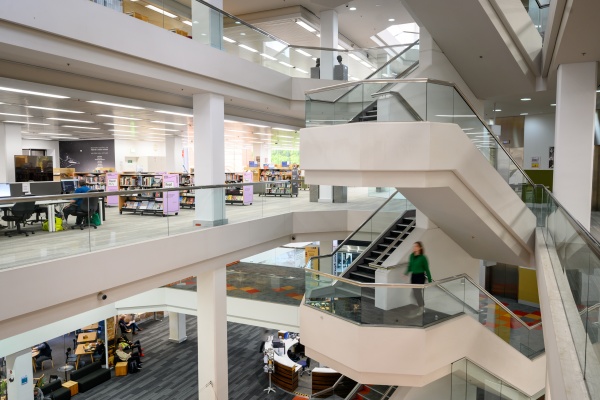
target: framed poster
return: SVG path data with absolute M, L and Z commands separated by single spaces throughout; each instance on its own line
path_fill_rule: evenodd
M 539 168 L 540 166 L 540 156 L 532 156 L 531 159 L 531 168 Z
M 554 165 L 554 146 L 550 147 L 549 148 L 549 163 L 548 168 L 553 169 Z

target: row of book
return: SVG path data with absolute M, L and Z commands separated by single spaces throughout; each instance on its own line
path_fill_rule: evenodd
M 139 210 L 163 210 L 163 202 L 157 202 L 150 200 L 146 201 L 126 201 L 123 207 L 124 209 Z
M 189 205 L 194 204 L 195 198 L 193 197 L 180 197 L 180 204 L 182 204 Z

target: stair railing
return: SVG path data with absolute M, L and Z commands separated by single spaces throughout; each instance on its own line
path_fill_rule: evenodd
M 345 377 L 344 375 L 341 375 L 338 379 L 334 384 L 334 385 L 328 388 L 322 390 L 316 393 L 311 394 L 308 398 L 312 400 L 312 399 L 323 395 L 332 391 L 342 382 Z
M 376 268 L 380 267 L 380 262 L 390 251 L 398 242 L 403 241 L 404 241 L 403 237 L 405 233 L 407 233 L 410 229 L 414 227 L 416 223 L 416 220 L 412 220 L 408 225 L 398 236 L 398 237 L 391 242 L 382 253 L 373 263 L 369 263 L 369 266 Z

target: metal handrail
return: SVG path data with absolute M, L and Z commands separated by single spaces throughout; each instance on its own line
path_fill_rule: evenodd
M 543 324 L 542 321 L 530 326 L 526 323 L 518 316 L 504 305 L 472 279 L 468 274 L 461 274 L 434 281 L 424 284 L 389 283 L 365 283 L 337 276 L 308 268 L 310 274 L 314 274 L 362 288 L 381 288 L 404 289 L 408 289 L 419 288 L 424 289 L 441 285 L 441 284 L 457 280 L 458 279 L 466 279 L 472 284 L 481 292 L 491 299 L 495 304 L 501 308 L 512 317 L 518 321 L 529 330 L 532 330 Z M 310 264 L 313 259 L 325 258 L 328 256 L 315 256 L 310 258 L 308 264 Z
M 253 186 L 276 183 L 290 183 L 290 180 L 279 180 L 277 181 L 270 181 L 254 182 L 227 184 L 195 186 L 182 186 L 171 188 L 150 188 L 130 190 L 114 191 L 108 191 L 98 192 L 92 191 L 85 193 L 79 193 L 69 194 L 32 196 L 14 197 L 6 197 L 0 198 L 0 205 L 5 204 L 11 204 L 23 202 L 40 201 L 63 200 L 116 196 L 125 196 L 138 194 L 142 194 L 150 192 L 167 192 L 187 190 L 199 190 L 210 189 L 227 188 L 243 186 Z
M 315 50 L 334 51 L 344 53 L 348 53 L 358 51 L 381 50 L 389 49 L 393 49 L 399 47 L 406 47 L 411 46 L 415 44 L 415 42 L 411 42 L 413 43 L 408 43 L 392 45 L 381 46 L 367 47 L 355 47 L 351 49 L 328 48 L 324 47 L 299 45 L 289 44 L 290 45 L 287 47 L 294 48 Z
M 328 388 L 322 390 L 316 393 L 311 394 L 309 398 L 310 399 L 312 399 L 314 397 L 316 397 L 331 391 L 335 389 L 341 382 L 345 376 L 343 375 L 341 375 L 338 379 L 334 384 L 334 385 Z

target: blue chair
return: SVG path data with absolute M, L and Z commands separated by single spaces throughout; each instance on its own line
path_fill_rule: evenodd
M 311 373 L 310 369 L 309 371 L 311 359 L 310 358 L 306 358 L 306 360 L 302 360 L 298 361 L 298 363 L 302 368 L 302 372 L 301 370 L 300 376 L 303 376 L 306 371 L 310 377 Z

